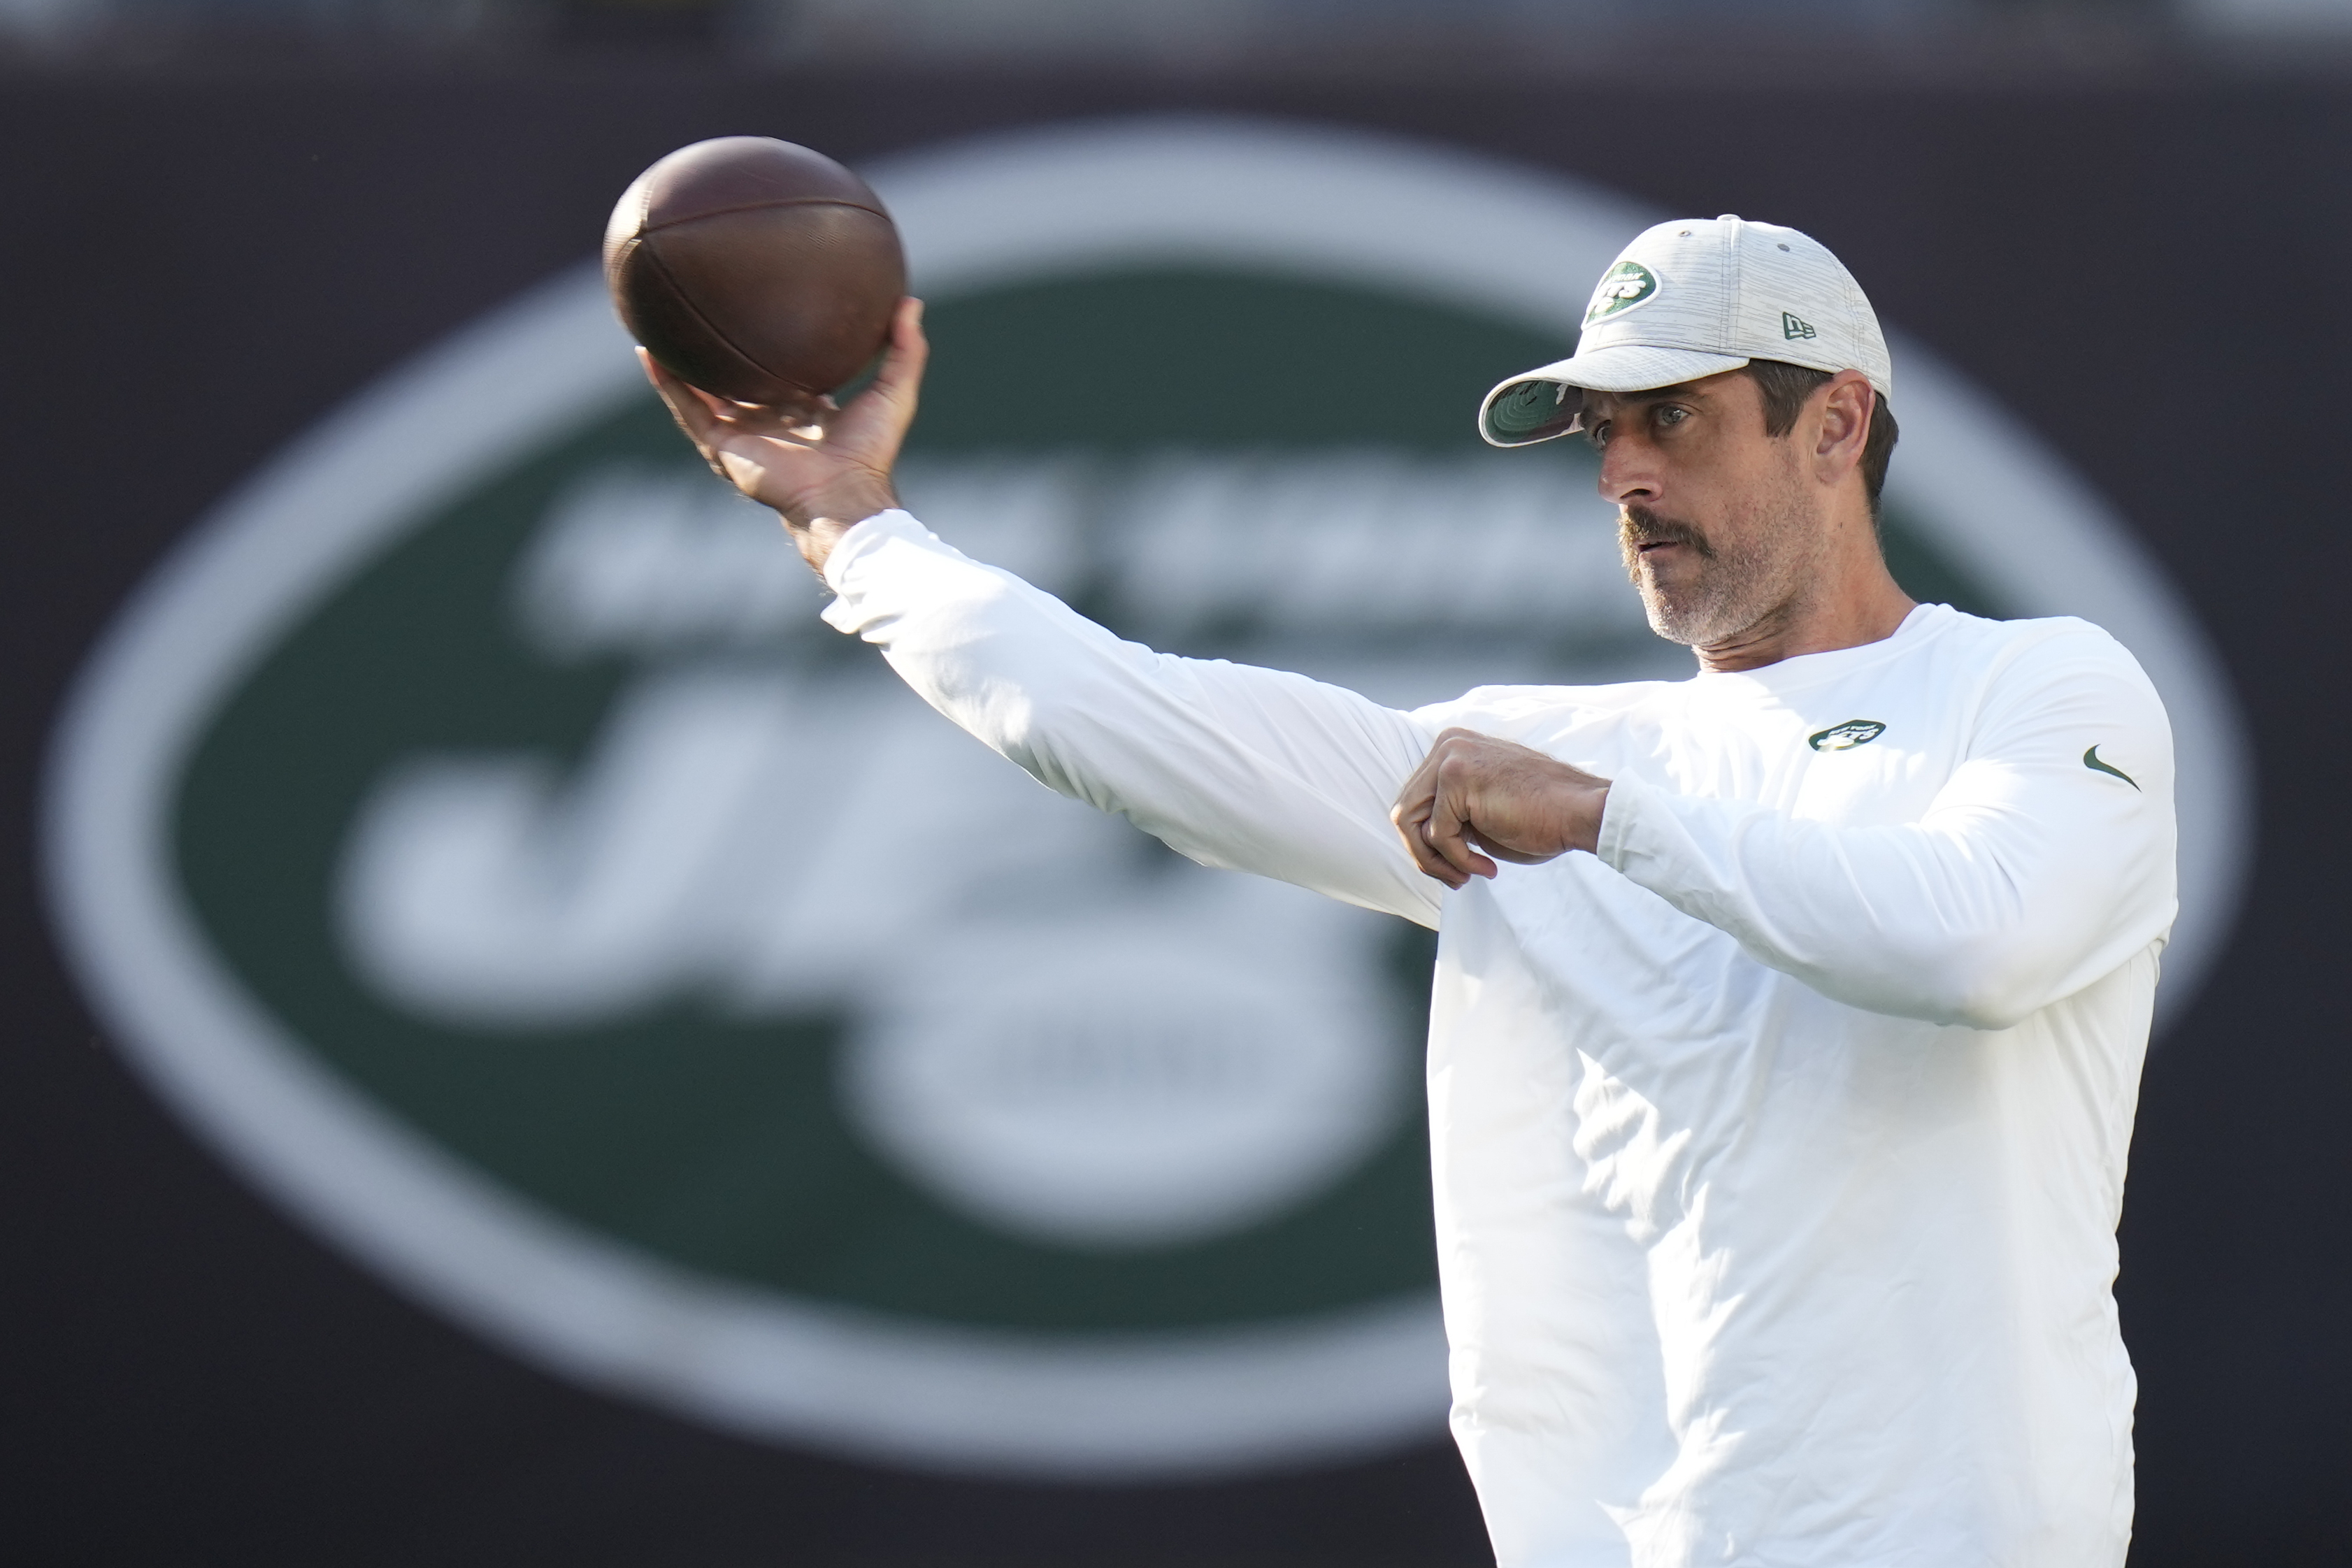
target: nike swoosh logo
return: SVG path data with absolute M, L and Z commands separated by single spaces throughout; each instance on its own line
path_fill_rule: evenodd
M 2110 775 L 2123 780 L 2137 789 L 2141 789 L 2130 776 L 2097 757 L 2098 747 L 2095 745 L 2086 750 L 2083 758 L 2084 765 L 2088 768 Z

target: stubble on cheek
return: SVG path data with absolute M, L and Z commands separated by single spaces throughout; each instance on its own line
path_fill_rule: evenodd
M 1791 474 L 1779 483 L 1762 483 L 1727 516 L 1721 534 L 1712 538 L 1693 525 L 1635 506 L 1621 508 L 1620 538 L 1622 553 L 1654 632 L 1664 638 L 1694 646 L 1706 646 L 1747 631 L 1796 601 L 1817 578 L 1825 538 Z M 1658 563 L 1641 554 L 1641 545 L 1664 541 L 1685 547 L 1666 553 L 1671 577 L 1662 580 Z
M 1629 578 L 1641 599 L 1651 627 L 1656 634 L 1673 641 L 1691 643 L 1693 628 L 1713 621 L 1721 589 L 1718 553 L 1704 533 L 1694 526 L 1639 506 L 1622 507 L 1618 527 L 1621 555 Z M 1671 598 L 1659 580 L 1657 570 L 1642 548 L 1651 544 L 1673 544 L 1685 549 L 1684 580 Z

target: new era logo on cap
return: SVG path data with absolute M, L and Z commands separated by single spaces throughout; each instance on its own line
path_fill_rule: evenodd
M 1492 444 L 1512 446 L 1550 439 L 1580 427 L 1580 401 L 1570 389 L 1631 392 L 1669 386 L 1734 370 L 1754 360 L 1781 361 L 1822 371 L 1861 370 L 1883 397 L 1891 398 L 1891 363 L 1879 325 L 1859 286 L 1829 249 L 1796 230 L 1726 215 L 1713 220 L 1685 219 L 1656 225 L 1636 237 L 1603 276 L 1590 302 L 1574 356 L 1507 380 L 1489 393 L 1480 412 L 1481 434 Z

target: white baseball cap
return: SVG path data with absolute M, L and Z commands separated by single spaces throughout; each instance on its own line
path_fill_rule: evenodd
M 1861 370 L 1883 399 L 1891 399 L 1892 366 L 1879 323 L 1857 282 L 1825 246 L 1793 229 L 1726 214 L 1713 220 L 1682 219 L 1658 225 L 1639 235 L 1603 275 L 1588 308 L 1574 356 L 1506 380 L 1488 393 L 1480 409 L 1479 432 L 1489 444 L 1508 448 L 1551 439 L 1580 429 L 1580 400 L 1571 389 L 1629 392 L 1669 386 L 1739 368 L 1753 360 L 1780 361 L 1826 371 Z

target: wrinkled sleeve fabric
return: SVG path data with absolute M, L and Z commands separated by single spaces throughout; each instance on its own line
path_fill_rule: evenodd
M 1433 927 L 1444 890 L 1413 866 L 1387 819 L 1395 794 L 1434 739 L 1411 717 L 1350 692 L 1286 673 L 1171 655 L 1120 639 L 1019 578 L 965 558 L 901 510 L 864 519 L 835 546 L 824 574 L 837 597 L 824 613 L 828 624 L 878 646 L 894 670 L 934 708 L 1053 789 L 1127 819 L 1200 864 L 1256 873 Z
M 2171 735 L 2158 695 L 2129 654 L 2097 629 L 2074 622 L 2074 629 L 2017 651 L 1985 684 L 1965 755 L 1920 821 L 1893 826 L 1843 826 L 1728 800 L 1694 798 L 1630 777 L 1612 784 L 1596 850 L 1600 859 L 1687 914 L 1731 934 L 1752 956 L 1838 1001 L 1881 1013 L 1982 1029 L 2005 1029 L 2102 977 L 2168 933 L 2176 910 Z

